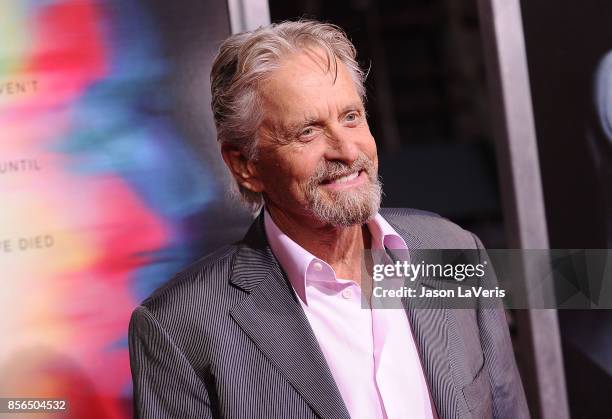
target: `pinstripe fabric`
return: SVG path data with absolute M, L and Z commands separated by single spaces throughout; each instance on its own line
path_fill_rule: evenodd
M 134 385 L 135 416 L 145 418 L 350 418 L 314 335 L 286 277 L 267 244 L 262 221 L 259 216 L 241 242 L 222 249 L 200 260 L 160 288 L 134 311 L 129 330 L 130 360 Z M 528 414 L 523 392 L 514 361 L 504 314 L 498 310 L 420 310 L 406 307 L 434 404 L 440 418 L 527 418 Z M 481 245 L 476 237 L 448 221 L 429 213 L 402 209 L 380 211 L 411 248 L 474 248 Z

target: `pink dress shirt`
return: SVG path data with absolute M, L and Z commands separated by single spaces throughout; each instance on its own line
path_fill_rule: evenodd
M 354 280 L 337 278 L 331 266 L 302 248 L 278 228 L 266 210 L 264 215 L 265 231 L 272 250 L 290 280 L 315 335 L 350 415 L 352 419 L 398 419 L 402 418 L 419 419 L 433 419 L 434 413 L 429 392 L 408 319 L 403 309 L 363 309 L 361 303 L 361 288 Z M 405 242 L 384 219 L 378 214 L 367 224 L 372 235 L 372 249 L 407 249 Z

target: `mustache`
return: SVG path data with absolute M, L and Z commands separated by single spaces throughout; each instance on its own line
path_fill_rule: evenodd
M 373 161 L 364 154 L 362 153 L 350 165 L 339 161 L 324 161 L 318 166 L 308 183 L 314 186 L 323 183 L 330 182 L 334 180 L 354 173 L 358 171 L 364 170 L 370 177 L 375 168 Z

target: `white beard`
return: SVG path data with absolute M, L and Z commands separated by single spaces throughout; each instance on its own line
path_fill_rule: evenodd
M 382 186 L 379 180 L 373 163 L 363 154 L 354 163 L 351 167 L 337 162 L 330 162 L 318 169 L 316 173 L 306 186 L 304 192 L 308 202 L 308 208 L 316 218 L 327 224 L 345 227 L 356 225 L 362 225 L 378 213 L 380 206 L 382 194 Z M 337 191 L 322 191 L 321 180 L 330 177 L 337 176 L 338 172 L 355 171 L 361 169 L 365 170 L 368 178 L 367 184 L 360 186 L 357 190 Z

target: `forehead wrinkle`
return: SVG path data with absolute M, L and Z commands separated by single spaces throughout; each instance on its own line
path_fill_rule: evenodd
M 339 66 L 337 57 L 330 51 L 323 47 L 315 44 L 305 46 L 301 49 L 287 55 L 281 59 L 279 68 L 284 63 L 290 62 L 295 64 L 295 58 L 301 56 L 306 57 L 322 74 L 330 75 L 331 81 L 331 86 L 335 85 L 338 78 Z M 301 62 L 298 65 L 303 68 L 309 64 Z
M 286 133 L 309 124 L 317 123 L 322 124 L 326 123 L 329 119 L 353 109 L 363 110 L 363 103 L 355 89 L 354 83 L 348 71 L 344 66 L 341 70 L 336 65 L 337 80 L 330 80 L 326 83 L 319 77 L 315 75 L 311 78 L 301 78 L 301 85 L 277 83 L 273 74 L 260 84 L 260 96 L 263 100 L 262 104 L 266 109 L 265 119 L 269 128 L 278 133 L 282 132 Z M 324 68 L 324 50 L 319 50 L 319 54 L 313 49 L 308 50 L 310 51 L 293 54 L 284 58 L 285 62 L 276 69 L 274 73 L 283 75 L 283 79 L 291 80 L 297 75 L 316 72 L 320 74 L 332 74 Z M 312 103 L 308 103 L 308 95 L 300 97 L 302 91 L 311 91 L 321 88 L 325 91 L 330 90 L 329 94 L 322 96 L 323 102 L 316 100 Z M 346 95 L 345 89 L 338 85 L 338 80 L 342 83 L 348 83 L 355 94 Z M 298 95 L 292 101 L 284 90 L 284 86 L 288 87 L 290 92 Z M 343 88 L 339 95 L 333 91 L 337 88 Z M 345 74 L 344 78 L 340 78 L 340 73 Z M 336 64 L 342 66 L 343 62 Z
M 341 63 L 334 61 L 333 74 L 330 70 L 329 59 L 327 68 L 325 69 L 323 54 L 327 55 L 325 51 L 319 48 L 320 54 L 317 54 L 316 50 L 312 49 L 295 53 L 283 58 L 281 63 L 273 73 L 285 72 L 292 76 L 296 76 L 307 73 L 313 73 L 313 69 L 308 63 L 296 58 L 300 56 L 307 57 L 309 62 L 314 64 L 321 73 L 331 75 L 331 80 L 330 87 L 334 87 L 338 80 L 340 71 L 339 66 L 343 67 L 343 72 L 347 74 L 347 79 L 354 89 L 354 82 L 348 69 Z M 267 97 L 276 97 L 275 93 L 277 93 L 278 87 L 273 84 L 274 76 L 272 73 L 267 80 L 260 85 L 262 93 Z M 321 88 L 321 80 L 315 77 L 303 79 L 305 87 L 317 88 Z
M 322 47 L 318 45 L 311 45 L 298 52 L 308 57 L 313 62 L 325 73 L 332 73 L 332 69 L 334 70 L 333 85 L 337 77 L 337 59 L 333 53 Z

